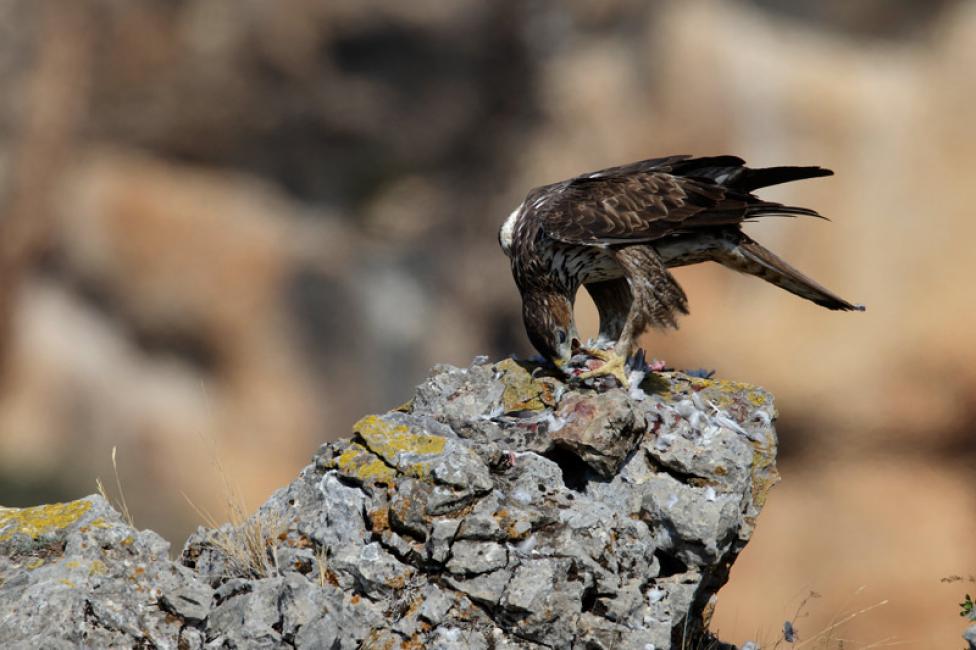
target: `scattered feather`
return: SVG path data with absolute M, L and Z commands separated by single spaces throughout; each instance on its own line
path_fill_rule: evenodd
M 682 400 L 674 406 L 675 411 L 684 418 L 690 418 L 696 411 L 694 403 L 690 400 Z
M 644 390 L 640 386 L 646 375 L 644 371 L 635 369 L 630 372 L 628 376 L 628 381 L 630 388 L 628 393 L 630 398 L 636 401 L 643 401 L 647 396 Z
M 517 552 L 522 555 L 528 555 L 532 553 L 537 543 L 537 539 L 534 534 L 519 542 L 515 547 Z
M 546 414 L 545 420 L 548 426 L 548 432 L 555 432 L 561 430 L 565 426 L 566 422 L 565 420 L 554 415 L 551 411 L 547 411 Z
M 772 419 L 771 415 L 767 411 L 762 409 L 757 409 L 753 414 L 751 419 L 760 421 L 767 427 L 771 425 Z
M 672 433 L 667 433 L 658 435 L 655 441 L 655 449 L 660 451 L 664 451 L 668 449 L 674 441 L 676 439 L 676 435 Z

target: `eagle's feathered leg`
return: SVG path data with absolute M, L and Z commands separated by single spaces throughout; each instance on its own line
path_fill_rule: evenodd
M 687 299 L 684 292 L 667 269 L 655 250 L 649 246 L 638 245 L 619 249 L 614 257 L 624 270 L 633 299 L 626 321 L 615 348 L 615 354 L 626 359 L 634 352 L 638 338 L 649 326 L 677 328 L 676 313 L 688 314 Z
M 600 312 L 601 326 L 601 338 L 605 333 L 617 341 L 612 351 L 586 349 L 587 353 L 605 361 L 604 366 L 579 375 L 581 379 L 609 375 L 616 377 L 623 387 L 628 387 L 627 370 L 627 361 L 635 352 L 637 340 L 647 327 L 677 327 L 676 312 L 688 314 L 687 300 L 683 291 L 669 272 L 654 249 L 648 246 L 638 245 L 617 250 L 615 258 L 625 272 L 625 277 L 618 281 L 599 283 L 605 285 L 621 281 L 626 283 L 626 295 L 619 284 L 612 287 L 598 287 L 596 294 L 587 286 L 594 298 Z M 625 294 L 630 300 L 622 299 Z
M 626 323 L 627 317 L 633 302 L 633 297 L 626 278 L 622 277 L 615 279 L 589 283 L 584 285 L 593 300 L 599 315 L 599 331 L 596 348 L 618 340 Z

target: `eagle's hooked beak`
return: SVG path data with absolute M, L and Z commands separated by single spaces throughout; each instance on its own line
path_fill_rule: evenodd
M 557 368 L 561 370 L 569 364 L 572 358 L 580 348 L 580 342 L 577 336 L 567 336 L 563 330 L 559 330 L 559 343 L 557 347 L 558 356 L 553 361 Z

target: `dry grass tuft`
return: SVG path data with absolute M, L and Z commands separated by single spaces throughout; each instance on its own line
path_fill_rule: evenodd
M 207 511 L 199 507 L 184 493 L 184 497 L 205 523 L 211 529 L 208 540 L 225 558 L 230 576 L 238 577 L 263 578 L 277 576 L 279 572 L 275 550 L 281 536 L 287 529 L 285 522 L 275 513 L 258 511 L 252 516 L 248 517 L 242 501 L 228 501 L 231 520 L 228 525 L 223 525 Z
M 318 572 L 318 583 L 320 587 L 324 587 L 328 584 L 331 583 L 330 574 L 328 567 L 326 551 L 325 547 L 319 547 L 316 551 L 315 555 L 316 565 Z
M 866 588 L 863 586 L 857 589 L 839 614 L 834 617 L 829 624 L 818 632 L 806 638 L 802 638 L 794 629 L 795 621 L 809 614 L 806 610 L 811 600 L 821 598 L 820 594 L 810 591 L 802 600 L 792 618 L 784 624 L 784 633 L 773 645 L 763 644 L 763 648 L 769 647 L 773 650 L 785 647 L 795 650 L 802 648 L 817 648 L 821 650 L 867 650 L 876 648 L 905 645 L 909 642 L 899 641 L 892 637 L 868 643 L 858 642 L 838 636 L 840 628 L 856 618 L 888 604 L 888 599 L 854 611 L 849 611 L 851 601 Z
M 201 438 L 208 447 L 212 465 L 216 474 L 220 479 L 229 520 L 228 525 L 224 525 L 206 509 L 195 504 L 186 493 L 182 493 L 184 498 L 210 530 L 208 541 L 224 556 L 228 564 L 228 573 L 235 577 L 265 578 L 279 575 L 275 549 L 281 536 L 287 529 L 286 522 L 276 513 L 259 511 L 250 516 L 245 500 L 239 488 L 234 484 L 220 459 L 214 438 L 205 439 Z

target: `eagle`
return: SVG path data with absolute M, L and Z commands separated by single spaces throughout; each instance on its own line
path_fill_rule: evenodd
M 787 216 L 823 217 L 815 210 L 762 200 L 753 193 L 757 189 L 791 181 L 833 175 L 831 170 L 816 166 L 782 166 L 752 169 L 737 156 L 696 157 L 675 155 L 608 168 L 532 189 L 499 229 L 499 244 L 510 260 L 513 277 L 521 295 L 523 320 L 530 341 L 540 354 L 568 374 L 571 358 L 581 352 L 605 361 L 600 368 L 575 375 L 581 379 L 609 374 L 627 386 L 627 362 L 635 352 L 638 337 L 648 328 L 677 328 L 677 316 L 688 313 L 687 297 L 668 269 L 709 260 L 764 280 L 830 310 L 863 311 L 864 306 L 846 301 L 796 269 L 741 231 L 743 223 L 764 217 Z M 595 343 L 584 348 L 574 322 L 574 297 L 581 286 L 586 288 L 599 312 L 599 335 Z

